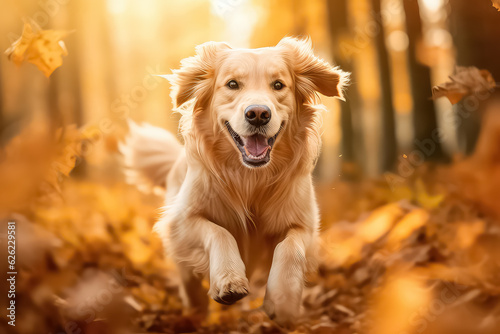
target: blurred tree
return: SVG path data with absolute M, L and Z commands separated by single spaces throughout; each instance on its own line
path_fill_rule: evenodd
M 3 109 L 4 109 L 3 100 L 3 95 L 4 91 L 2 86 L 3 86 L 2 80 L 0 80 L 0 133 L 4 132 L 2 131 L 5 125 L 4 122 L 5 122 L 4 118 L 4 114 Z M 1 65 L 0 68 L 0 77 L 1 79 L 2 70 Z M 0 145 L 2 144 L 1 139 L 0 137 Z
M 59 90 L 67 89 L 67 93 L 73 98 L 69 101 L 65 101 L 63 105 L 64 108 L 71 108 L 72 112 L 70 116 L 71 118 L 69 121 L 72 123 L 76 123 L 79 127 L 84 125 L 84 117 L 83 112 L 81 75 L 79 66 L 81 54 L 79 39 L 73 34 L 66 42 L 67 49 L 72 51 L 72 57 L 68 57 L 69 59 L 65 60 L 68 70 L 63 72 L 64 76 L 61 81 L 69 87 L 61 87 L 61 83 L 59 86 Z M 72 20 L 73 24 L 78 26 L 82 22 L 79 20 L 80 10 L 78 2 L 70 2 L 63 10 L 67 11 L 67 16 Z M 78 158 L 75 168 L 71 172 L 71 177 L 76 178 L 84 178 L 87 174 L 87 164 L 86 160 L 82 158 Z M 60 111 L 64 114 L 64 110 Z M 62 120 L 67 122 L 67 119 Z
M 63 121 L 77 124 L 79 126 L 83 125 L 82 105 L 81 96 L 81 78 L 79 65 L 81 54 L 78 31 L 68 36 L 65 42 L 67 49 L 71 51 L 71 56 L 64 60 L 65 62 L 65 67 L 63 71 L 55 72 L 53 76 L 57 76 L 58 83 L 57 88 L 73 98 L 70 99 L 65 99 L 63 103 L 58 103 L 64 109 L 60 110 L 64 117 Z M 78 27 L 79 21 L 80 10 L 77 2 L 69 2 L 67 6 L 62 7 L 61 10 L 66 14 L 68 22 L 64 23 L 71 27 Z M 50 84 L 54 87 L 54 83 Z M 60 91 L 59 95 L 62 95 Z M 67 112 L 71 110 L 71 113 Z
M 360 97 L 355 87 L 351 87 L 346 91 L 345 102 L 341 103 L 340 118 L 342 133 L 341 144 L 342 160 L 343 164 L 341 167 L 342 171 L 341 175 L 345 178 L 355 178 L 360 166 L 363 164 L 363 157 L 362 152 L 363 148 L 360 128 L 355 126 L 355 118 L 360 115 L 353 115 L 357 112 L 355 106 Z M 328 24 L 332 41 L 331 46 L 334 60 L 333 62 L 344 70 L 351 73 L 351 82 L 355 80 L 355 72 L 351 59 L 347 59 L 342 53 L 340 47 L 341 42 L 345 37 L 350 35 L 350 26 L 347 0 L 336 0 L 338 1 L 327 0 L 328 18 Z M 354 169 L 347 166 L 354 166 Z
M 327 1 L 330 33 L 333 41 L 332 47 L 334 62 L 341 67 L 344 71 L 352 72 L 352 68 L 351 64 L 340 56 L 339 45 L 339 41 L 342 37 L 342 35 L 347 33 L 348 28 L 347 0 L 340 0 L 336 2 L 332 1 Z M 348 90 L 346 98 L 346 102 L 341 105 L 341 111 L 342 147 L 341 149 L 345 162 L 355 162 L 354 141 L 354 131 L 352 121 L 352 117 L 351 98 L 353 94 Z
M 113 79 L 110 70 L 112 62 L 111 56 L 112 44 L 110 43 L 109 28 L 107 21 L 107 16 L 106 3 L 101 1 L 93 0 L 76 2 L 76 8 L 74 14 L 75 20 L 74 25 L 78 34 L 78 55 L 79 63 L 78 65 L 80 81 L 80 92 L 82 108 L 82 120 L 84 124 L 88 122 L 98 122 L 104 117 L 110 115 L 110 99 L 117 95 L 113 89 L 112 81 Z
M 445 157 L 441 147 L 440 142 L 433 139 L 433 133 L 438 127 L 434 102 L 430 99 L 432 90 L 430 68 L 420 63 L 417 59 L 417 46 L 422 40 L 422 25 L 418 0 L 407 0 L 403 1 L 406 18 L 406 27 L 409 40 L 408 53 L 408 59 L 411 82 L 411 87 L 413 99 L 414 146 L 421 151 L 424 144 L 429 149 L 425 149 L 426 159 L 431 160 L 443 160 Z M 428 144 L 431 140 L 433 142 L 432 147 Z
M 500 13 L 493 7 L 490 1 L 448 0 L 451 7 L 450 20 L 450 28 L 457 51 L 457 65 L 462 66 L 475 66 L 481 69 L 486 69 L 490 71 L 496 79 L 500 78 L 500 44 L 497 37 L 500 36 Z M 474 110 L 469 110 L 461 103 L 456 106 L 456 108 L 463 108 L 465 113 L 461 113 L 463 118 L 458 127 L 458 139 L 460 147 L 465 153 L 471 153 L 474 149 L 479 134 L 480 124 L 479 114 Z
M 377 55 L 379 77 L 381 88 L 382 120 L 381 143 L 381 151 L 382 157 L 381 166 L 383 171 L 391 170 L 394 166 L 397 154 L 397 146 L 395 126 L 395 112 L 393 102 L 389 57 L 385 42 L 385 34 L 383 24 L 379 24 L 379 30 L 374 39 Z M 377 22 L 381 22 L 381 0 L 371 0 L 373 14 Z

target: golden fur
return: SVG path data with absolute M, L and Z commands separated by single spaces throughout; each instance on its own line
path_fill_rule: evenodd
M 130 136 L 122 147 L 128 167 L 134 174 L 146 177 L 164 161 L 171 167 L 165 176 L 167 187 L 166 204 L 163 214 L 155 228 L 164 241 L 167 253 L 178 263 L 183 281 L 182 291 L 186 305 L 201 312 L 205 311 L 207 302 L 198 273 L 208 275 L 210 279 L 209 295 L 217 301 L 229 304 L 248 294 L 248 278 L 258 266 L 270 270 L 264 304 L 265 311 L 281 325 L 291 324 L 298 315 L 305 272 L 314 267 L 314 252 L 318 242 L 319 216 L 311 176 L 320 148 L 320 127 L 322 110 L 317 93 L 341 98 L 348 79 L 348 74 L 313 55 L 310 41 L 285 37 L 276 47 L 256 49 L 233 49 L 225 43 L 209 42 L 197 47 L 196 56 L 183 60 L 180 68 L 170 76 L 174 106 L 182 115 L 180 127 L 184 142 L 183 150 L 172 138 L 165 136 L 160 140 L 147 135 L 140 127 L 133 125 Z M 258 129 L 267 138 L 279 133 L 270 154 L 270 161 L 263 167 L 251 168 L 246 165 L 225 124 L 229 123 L 236 133 L 244 137 L 251 134 L 243 114 L 243 109 L 252 104 L 264 104 L 270 107 L 273 116 L 266 126 Z M 155 164 L 141 164 L 141 159 L 158 150 L 148 149 L 148 139 L 152 146 L 166 148 L 162 158 L 150 159 Z M 272 82 L 279 79 L 285 86 L 280 91 L 269 88 Z M 233 79 L 242 84 L 237 90 L 228 89 L 226 83 Z M 158 179 L 157 172 L 151 179 Z

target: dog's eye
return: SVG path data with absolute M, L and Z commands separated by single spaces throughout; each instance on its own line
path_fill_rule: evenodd
M 276 90 L 281 90 L 284 86 L 284 84 L 283 83 L 279 81 L 275 81 L 273 84 L 273 89 Z
M 238 83 L 234 80 L 230 80 L 226 85 L 228 88 L 233 89 L 238 89 L 239 87 Z

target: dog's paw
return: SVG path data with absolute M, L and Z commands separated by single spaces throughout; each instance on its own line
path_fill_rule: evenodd
M 217 302 L 226 305 L 232 305 L 237 301 L 248 295 L 249 288 L 248 285 L 248 279 L 235 274 L 228 274 L 220 278 L 214 279 L 210 286 L 209 295 Z
M 274 301 L 268 298 L 264 300 L 263 308 L 267 315 L 272 320 L 281 327 L 291 330 L 295 328 L 295 322 L 297 321 L 299 313 L 297 308 L 291 303 L 287 303 L 285 299 L 281 300 Z

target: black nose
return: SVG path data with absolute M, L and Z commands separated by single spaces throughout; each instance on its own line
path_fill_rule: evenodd
M 270 108 L 264 105 L 249 105 L 245 110 L 245 117 L 248 122 L 252 125 L 257 126 L 262 126 L 266 124 L 270 121 L 271 117 L 271 112 Z

